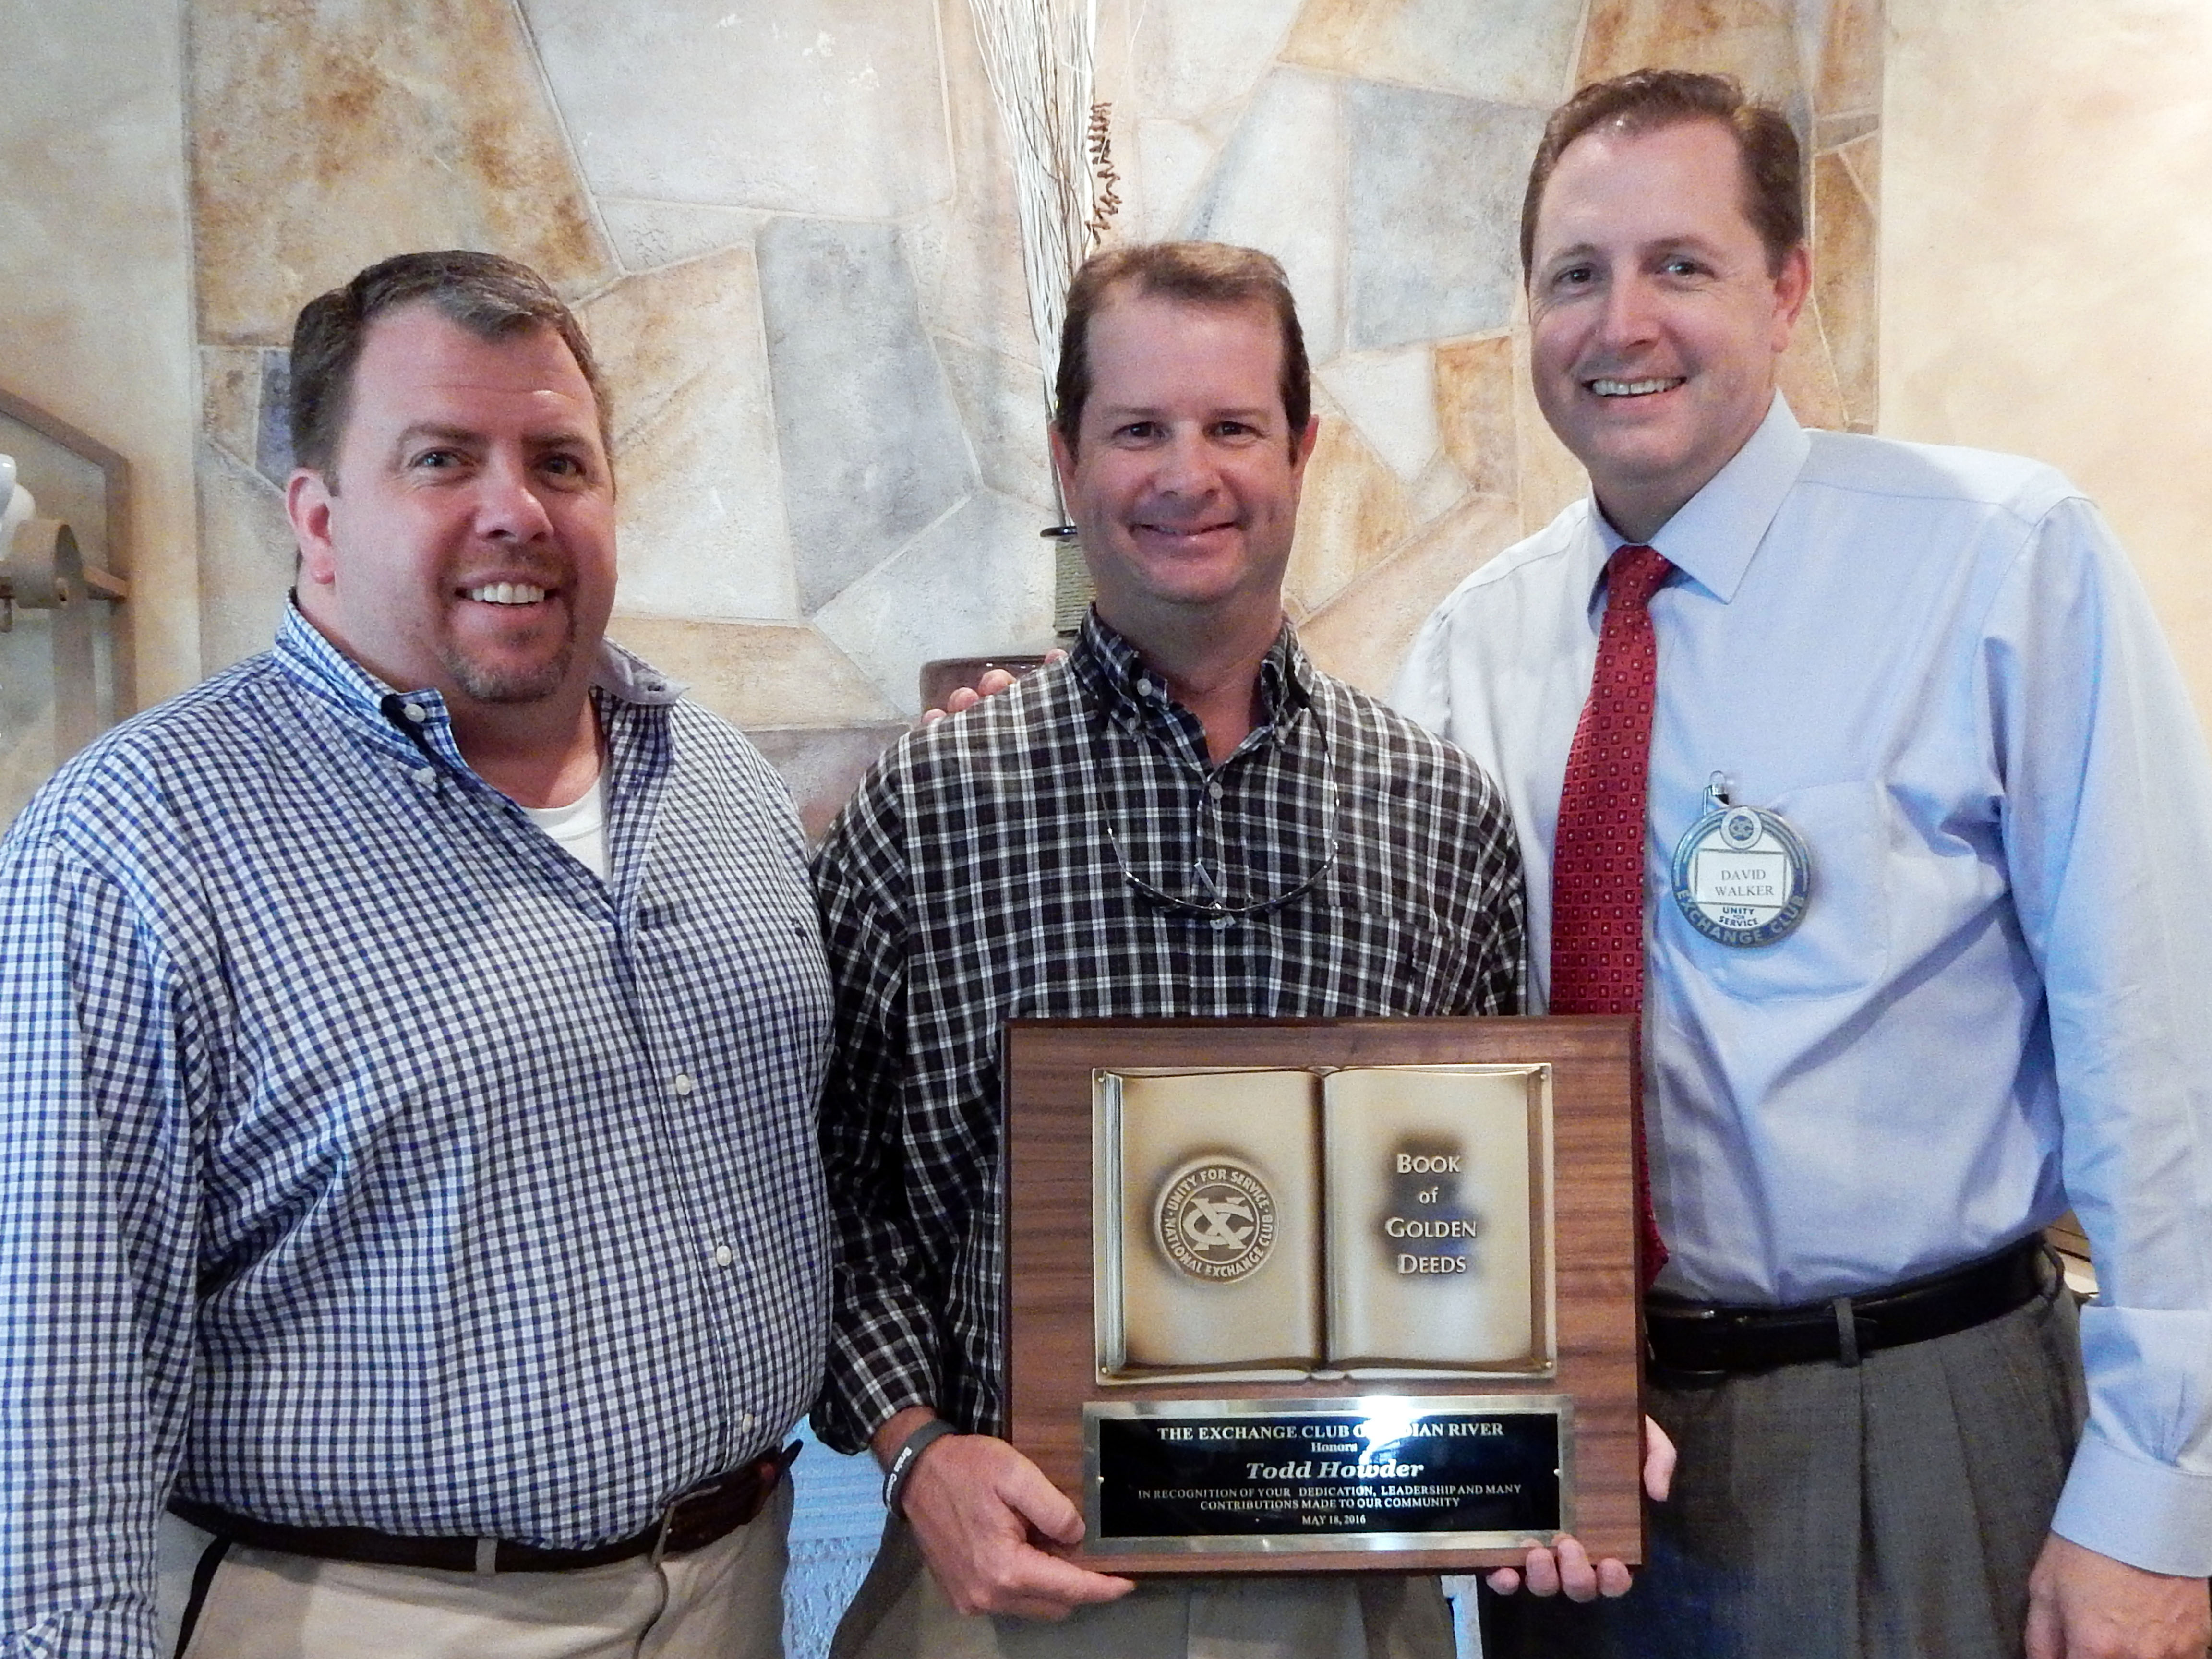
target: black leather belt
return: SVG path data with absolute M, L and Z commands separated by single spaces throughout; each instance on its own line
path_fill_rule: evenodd
M 356 1527 L 309 1528 L 257 1520 L 188 1498 L 173 1497 L 167 1508 L 182 1520 L 229 1543 L 330 1560 L 478 1573 L 572 1571 L 648 1555 L 653 1561 L 703 1548 L 756 1518 L 801 1446 L 795 1442 L 782 1451 L 709 1479 L 678 1495 L 653 1524 L 623 1540 L 585 1549 L 557 1549 L 501 1540 L 460 1537 L 405 1537 Z
M 1647 1343 L 1652 1364 L 1661 1371 L 1706 1376 L 1765 1370 L 1784 1365 L 1824 1361 L 1853 1366 L 1868 1352 L 1948 1336 L 2020 1308 L 2046 1288 L 2046 1249 L 2039 1233 L 1987 1257 L 1880 1291 L 1783 1308 L 1697 1303 L 1654 1291 L 1644 1301 Z

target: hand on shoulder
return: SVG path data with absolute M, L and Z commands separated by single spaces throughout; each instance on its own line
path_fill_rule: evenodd
M 919 724 L 926 727 L 951 714 L 959 714 L 1013 686 L 1019 676 L 1005 669 L 993 668 L 986 671 L 973 687 L 958 687 L 948 693 L 943 708 L 930 708 L 922 713 Z M 1044 654 L 1043 661 L 1048 665 L 1066 659 L 1067 652 L 1055 647 Z

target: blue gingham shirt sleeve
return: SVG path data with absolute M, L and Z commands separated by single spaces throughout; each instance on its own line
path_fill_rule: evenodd
M 0 959 L 15 965 L 0 981 L 0 1113 L 9 1158 L 0 1177 L 0 1305 L 15 1312 L 0 1328 L 0 1515 L 9 1653 L 140 1653 L 153 1649 L 152 1585 L 146 1573 L 159 1510 L 180 1449 L 191 1378 L 192 1227 L 198 1200 L 185 1107 L 166 1034 L 170 1021 L 161 981 L 123 891 L 61 850 L 45 847 L 0 863 Z M 126 1461 L 109 1457 L 117 1444 L 136 1449 Z

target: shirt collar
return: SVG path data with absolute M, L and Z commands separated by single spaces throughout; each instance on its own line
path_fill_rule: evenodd
M 1651 538 L 1650 544 L 1676 567 L 1723 602 L 1730 602 L 1765 534 L 1810 454 L 1811 442 L 1778 390 L 1765 418 L 1735 456 Z M 1607 520 L 1593 498 L 1591 515 L 1607 556 L 1626 541 Z
M 1147 666 L 1133 645 L 1102 620 L 1094 607 L 1088 614 L 1070 654 L 1069 672 L 1106 711 L 1141 720 L 1163 717 L 1175 707 L 1162 677 Z M 1259 687 L 1264 727 L 1279 728 L 1288 716 L 1314 702 L 1315 671 L 1286 621 L 1259 665 Z
M 450 745 L 450 725 L 441 693 L 428 688 L 402 692 L 380 680 L 345 654 L 306 617 L 295 603 L 289 600 L 274 642 L 273 655 L 279 666 L 296 683 L 341 713 L 407 743 L 418 736 L 434 741 L 441 750 Z M 623 647 L 602 640 L 592 690 L 615 702 L 647 708 L 665 707 L 679 701 L 685 689 Z M 406 712 L 411 708 L 422 711 L 419 720 Z M 446 757 L 461 764 L 457 750 Z

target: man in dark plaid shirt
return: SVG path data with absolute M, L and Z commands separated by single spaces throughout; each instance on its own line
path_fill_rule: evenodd
M 1510 1012 L 1518 1008 L 1522 943 L 1519 872 L 1512 833 L 1492 784 L 1461 754 L 1309 664 L 1283 618 L 1279 592 L 1313 430 L 1304 346 L 1281 269 L 1266 255 L 1200 243 L 1126 248 L 1090 260 L 1070 293 L 1054 451 L 1098 593 L 1074 653 L 979 708 L 908 737 L 872 772 L 833 830 L 815 866 L 838 998 L 838 1050 L 823 1110 L 833 1206 L 841 1232 L 830 1381 L 817 1420 L 830 1443 L 891 1461 L 917 1429 L 936 1437 L 910 1465 L 876 1566 L 839 1636 L 839 1655 L 1410 1656 L 1449 1655 L 1449 1626 L 1434 1579 L 1283 1577 L 1131 1583 L 1082 1570 L 1025 1541 L 1080 1536 L 1076 1510 L 1003 1439 L 1002 1196 L 998 1188 L 1001 1026 L 1008 1017 L 1334 1017 Z

